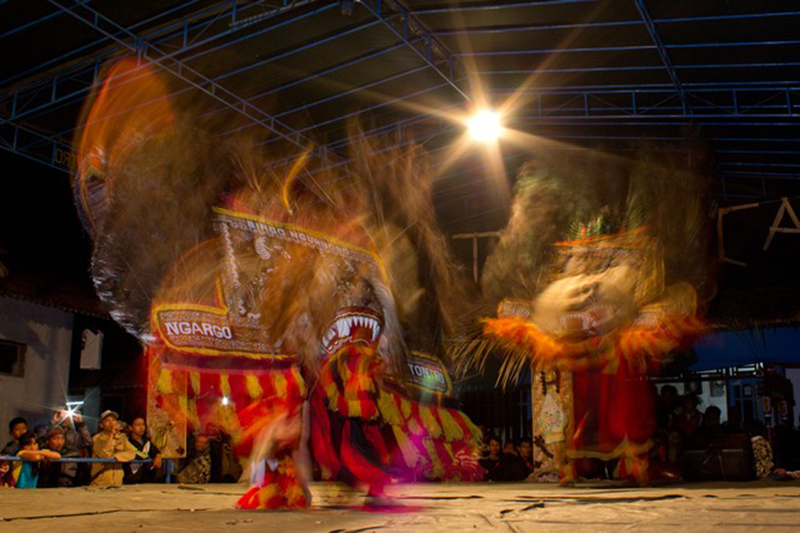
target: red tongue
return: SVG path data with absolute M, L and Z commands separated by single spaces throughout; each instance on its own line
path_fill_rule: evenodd
M 368 327 L 360 326 L 355 326 L 351 328 L 350 337 L 352 341 L 363 341 L 369 343 L 373 341 L 372 329 Z

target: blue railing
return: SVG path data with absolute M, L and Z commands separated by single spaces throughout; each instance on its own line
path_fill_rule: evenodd
M 72 457 L 63 457 L 60 459 L 48 460 L 49 462 L 62 463 L 109 463 L 132 464 L 147 464 L 152 463 L 152 459 L 136 459 L 129 461 L 120 461 L 110 458 L 94 458 Z M 168 458 L 163 461 L 163 466 L 165 473 L 165 483 L 171 483 L 172 464 Z M 0 455 L 0 462 L 5 461 L 13 462 L 26 461 L 26 459 L 18 456 Z

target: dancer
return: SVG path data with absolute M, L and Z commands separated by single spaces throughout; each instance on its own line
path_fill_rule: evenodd
M 699 170 L 698 158 L 689 170 L 668 154 L 640 150 L 633 161 L 589 151 L 560 156 L 563 152 L 545 153 L 523 166 L 516 186 L 511 218 L 484 270 L 483 285 L 485 296 L 497 303 L 497 317 L 483 321 L 481 339 L 459 348 L 464 364 L 481 366 L 489 354 L 496 353 L 503 359 L 499 380 L 503 386 L 513 382 L 530 367 L 532 379 L 534 477 L 571 482 L 604 467 L 613 469 L 614 478 L 648 483 L 647 453 L 655 426 L 649 377 L 678 350 L 688 347 L 704 329 L 697 312 L 713 289 L 708 276 L 707 229 L 710 211 L 706 202 L 707 181 Z
M 166 83 L 147 68 L 125 60 L 114 65 L 84 114 L 79 144 L 85 156 L 74 183 L 78 208 L 94 240 L 92 272 L 99 295 L 112 309 L 112 317 L 145 342 L 149 359 L 148 425 L 165 458 L 185 452 L 186 432 L 215 428 L 230 436 L 249 468 L 252 487 L 237 503 L 241 508 L 295 508 L 310 505 L 309 482 L 313 460 L 328 478 L 365 488 L 373 503 L 384 504 L 384 487 L 392 481 L 425 478 L 477 478 L 481 473 L 473 458 L 480 433 L 452 399 L 452 384 L 442 360 L 442 335 L 454 330 L 460 292 L 442 239 L 433 223 L 429 178 L 419 147 L 382 151 L 363 140 L 351 142 L 351 164 L 338 171 L 310 167 L 311 152 L 298 156 L 288 168 L 274 164 L 251 142 L 205 138 L 168 97 Z

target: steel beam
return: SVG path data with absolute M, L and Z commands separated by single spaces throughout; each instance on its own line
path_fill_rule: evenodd
M 432 33 L 436 36 L 449 36 L 472 35 L 506 33 L 568 30 L 634 26 L 642 26 L 643 20 L 633 20 L 588 22 L 556 24 L 530 25 L 460 29 L 442 29 Z M 727 20 L 745 20 L 763 18 L 800 17 L 800 11 L 787 11 L 783 12 L 751 13 L 709 16 L 664 18 L 652 20 L 656 24 L 671 24 L 691 22 L 711 22 Z
M 55 58 L 48 60 L 22 72 L 0 81 L 0 87 L 7 86 L 19 80 L 22 80 L 53 65 L 58 65 L 79 54 L 86 51 L 100 46 L 109 41 L 105 36 L 94 41 L 67 52 Z M 140 21 L 128 27 L 129 31 L 134 31 L 164 17 L 182 10 L 192 5 L 197 4 L 199 0 L 189 0 L 181 4 L 173 7 L 156 15 Z M 37 24 L 53 18 L 60 15 L 66 14 L 58 8 L 57 10 L 32 22 L 17 27 L 3 34 L 0 34 L 0 41 L 4 38 L 28 29 Z M 76 2 L 76 6 L 89 3 L 88 0 Z M 105 51 L 105 55 L 111 52 Z
M 400 43 L 377 51 L 323 70 L 310 75 L 262 92 L 247 98 L 249 102 L 253 103 L 257 100 L 302 84 L 350 67 L 359 63 L 390 53 L 406 46 L 406 43 Z M 199 115 L 198 118 L 203 118 L 214 115 L 224 110 L 224 108 L 221 108 Z
M 312 108 L 358 92 L 367 89 L 427 70 L 429 67 L 424 65 L 384 78 L 338 93 L 283 111 L 274 115 L 277 118 L 282 118 L 291 114 L 308 110 Z M 245 125 L 223 132 L 220 136 L 225 136 L 249 127 L 249 125 Z
M 453 54 L 458 57 L 498 57 L 518 55 L 549 55 L 581 53 L 631 51 L 656 50 L 658 46 L 654 45 L 631 45 L 609 46 L 542 49 L 498 50 L 479 52 L 460 52 Z M 740 47 L 785 46 L 799 45 L 800 40 L 778 40 L 774 41 L 753 41 L 731 42 L 691 43 L 664 45 L 665 50 Z
M 349 118 L 381 108 L 389 106 L 402 101 L 410 99 L 423 94 L 448 87 L 449 83 L 442 83 L 434 86 L 427 87 L 406 95 L 388 100 L 380 103 L 351 112 L 332 118 L 298 130 L 302 134 L 321 127 L 345 120 Z M 256 146 L 267 145 L 272 143 L 276 140 L 266 140 Z
M 377 21 L 364 24 L 321 40 L 317 40 L 310 43 L 248 65 L 235 71 L 224 73 L 210 79 L 215 82 L 221 81 L 233 75 L 242 73 L 246 71 L 279 59 L 284 58 L 322 44 L 368 28 L 380 23 Z M 272 89 L 257 94 L 246 99 L 248 103 L 253 104 L 259 99 L 269 95 L 313 78 L 345 68 L 366 60 L 388 53 L 406 45 L 402 43 L 326 70 L 321 73 Z M 225 105 L 200 115 L 195 118 L 204 118 L 215 115 L 228 109 Z M 192 90 L 192 86 L 175 91 L 168 96 L 173 97 Z M 302 18 L 328 9 L 332 5 L 327 5 L 297 18 Z M 76 126 L 67 130 L 61 131 L 59 135 L 67 135 L 74 131 Z M 97 122 L 113 117 L 107 116 L 96 117 Z M 236 130 L 259 125 L 256 123 L 251 123 Z M 194 59 L 198 55 L 193 55 L 187 59 Z M 273 26 L 266 29 L 274 29 L 279 26 Z M 125 114 L 125 109 L 118 114 Z M 142 105 L 156 102 L 150 101 Z
M 677 118 L 796 118 L 800 112 L 800 86 L 780 87 L 749 86 L 740 88 L 720 87 L 701 87 L 684 89 L 684 95 L 692 113 L 687 113 L 686 106 L 674 102 L 678 97 L 673 89 L 657 88 L 617 88 L 586 90 L 526 88 L 521 90 L 513 87 L 495 89 L 489 92 L 498 94 L 523 93 L 534 103 L 528 111 L 528 116 L 552 119 L 564 119 L 579 118 L 592 120 L 617 118 L 626 119 Z
M 684 115 L 687 111 L 691 114 L 691 106 L 684 92 L 683 87 L 667 51 L 662 41 L 656 26 L 646 6 L 645 0 L 633 0 L 651 38 L 656 47 L 660 57 L 674 86 L 678 94 L 684 110 Z
M 467 101 L 471 102 L 470 96 L 460 88 L 456 81 L 457 58 L 421 23 L 410 11 L 407 7 L 397 0 L 360 0 L 359 4 L 365 7 L 368 11 L 385 25 L 388 30 L 398 38 L 407 43 L 409 48 L 441 77 L 449 85 Z M 402 31 L 398 30 L 392 23 L 391 18 L 384 13 L 388 9 L 399 14 L 402 20 Z M 415 45 L 415 35 L 422 36 L 425 47 L 423 51 Z M 447 67 L 444 71 L 435 61 L 434 56 L 438 57 L 446 62 Z
M 14 89 L 1 103 L 13 109 L 9 120 L 19 120 L 62 104 L 68 104 L 89 94 L 97 81 L 101 66 L 106 61 L 124 52 L 130 52 L 130 43 L 125 41 L 130 38 L 135 42 L 144 42 L 154 47 L 180 40 L 180 46 L 170 46 L 168 53 L 162 51 L 162 60 L 174 58 L 250 27 L 255 23 L 318 0 L 299 0 L 259 15 L 255 21 L 251 17 L 241 18 L 242 10 L 259 4 L 251 4 L 235 8 L 237 0 L 227 0 L 223 5 L 217 5 L 165 26 L 139 36 L 133 34 L 132 28 L 122 28 L 117 24 L 112 32 L 104 33 L 104 39 L 110 39 L 118 45 L 86 60 L 34 79 Z M 317 8 L 275 25 L 269 26 L 224 43 L 226 47 L 336 7 L 336 4 L 325 4 Z M 186 62 L 205 55 L 210 50 L 200 50 L 190 56 L 182 57 L 181 61 Z M 222 20 L 231 20 L 216 31 L 207 31 L 214 23 Z M 73 87 L 77 85 L 82 86 L 64 93 L 61 87 Z M 42 101 L 36 100 L 43 92 L 50 96 Z M 76 4 L 88 9 L 84 4 Z M 30 106 L 35 101 L 36 105 Z
M 324 150 L 320 150 L 313 140 L 259 109 L 237 95 L 178 60 L 173 58 L 152 44 L 142 40 L 95 10 L 85 5 L 81 8 L 88 12 L 88 16 L 79 13 L 74 9 L 61 4 L 55 0 L 47 0 L 52 4 L 122 45 L 142 59 L 153 62 L 183 81 L 249 119 L 294 145 L 306 151 L 311 146 L 314 154 L 324 160 L 328 157 Z M 122 32 L 128 39 L 119 37 L 103 26 L 110 27 L 116 32 Z
M 594 3 L 598 0 L 534 0 L 536 1 L 520 2 L 505 4 L 472 5 L 466 6 L 455 5 L 441 8 L 424 8 L 412 10 L 410 14 L 415 15 L 447 14 L 457 12 L 473 12 L 492 11 L 536 7 L 548 7 L 553 5 L 576 4 Z
M 0 149 L 13 153 L 17 155 L 69 174 L 77 162 L 77 156 L 74 149 L 69 143 L 20 124 L 11 122 L 0 125 Z

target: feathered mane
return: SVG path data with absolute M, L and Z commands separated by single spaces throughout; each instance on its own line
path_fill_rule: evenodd
M 295 351 L 308 367 L 315 368 L 319 354 L 320 337 L 339 308 L 359 301 L 378 300 L 386 322 L 379 350 L 396 374 L 405 372 L 404 355 L 409 347 L 440 353 L 441 332 L 453 332 L 462 284 L 456 281 L 446 243 L 436 227 L 430 196 L 431 171 L 422 149 L 406 139 L 395 138 L 369 142 L 355 126 L 350 129 L 350 163 L 333 168 L 323 168 L 301 153 L 288 173 L 249 138 L 216 139 L 196 126 L 197 111 L 170 107 L 167 88 L 154 71 L 146 71 L 134 81 L 118 87 L 110 81 L 136 67 L 124 61 L 109 70 L 106 81 L 88 101 L 77 140 L 90 156 L 80 167 L 74 182 L 78 205 L 95 240 L 91 269 L 98 293 L 119 323 L 143 341 L 150 341 L 150 311 L 154 302 L 212 302 L 219 298 L 219 279 L 226 270 L 226 238 L 216 230 L 214 209 L 221 206 L 299 228 L 370 252 L 375 263 L 345 263 L 339 258 L 288 242 L 280 253 L 260 250 L 270 258 L 267 266 L 257 250 L 239 249 L 236 257 L 241 279 L 254 282 L 269 274 L 260 296 L 260 314 L 266 334 L 280 348 Z M 138 104 L 136 118 L 118 111 Z M 162 104 L 153 107 L 145 102 L 160 98 Z M 139 97 L 136 90 L 143 84 L 149 88 Z
M 541 153 L 521 167 L 515 187 L 511 216 L 485 266 L 481 281 L 484 294 L 492 308 L 503 298 L 512 297 L 531 300 L 541 291 L 547 263 L 554 257 L 553 243 L 569 239 L 575 224 L 592 221 L 605 209 L 611 209 L 620 222 L 620 227 L 644 226 L 663 251 L 666 264 L 667 283 L 683 279 L 696 286 L 706 302 L 714 295 L 711 231 L 714 210 L 710 194 L 712 181 L 707 156 L 698 140 L 690 151 L 677 151 L 674 146 L 655 146 L 639 143 L 631 147 L 632 157 L 626 158 L 594 150 Z
M 715 209 L 710 194 L 713 174 L 702 141 L 695 139 L 679 146 L 634 143 L 626 152 L 633 156 L 623 157 L 601 150 L 542 152 L 521 167 L 515 187 L 510 219 L 485 265 L 481 282 L 486 307 L 484 317 L 494 317 L 501 300 L 512 298 L 529 306 L 551 281 L 551 269 L 558 256 L 556 242 L 574 239 L 583 231 L 589 237 L 639 228 L 656 246 L 664 264 L 665 284 L 686 282 L 696 290 L 700 313 L 716 292 L 712 236 Z M 505 342 L 502 338 L 485 336 L 485 321 L 478 321 L 470 335 L 450 347 L 460 372 L 484 371 L 489 357 L 502 359 L 497 381 L 504 386 L 513 384 L 530 364 L 530 346 Z M 549 341 L 528 322 L 529 331 L 523 331 L 522 320 L 516 326 L 520 336 L 541 344 Z

